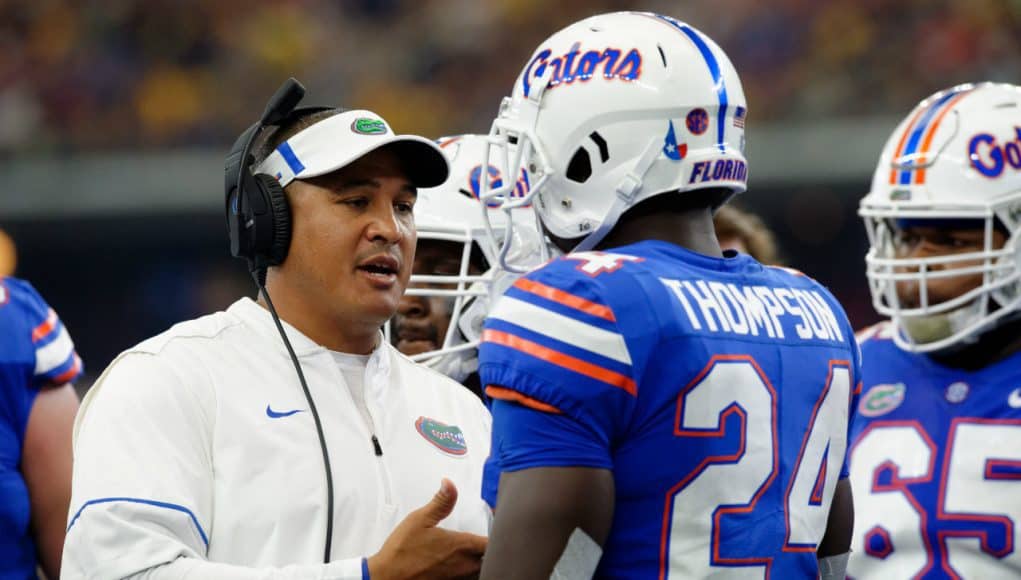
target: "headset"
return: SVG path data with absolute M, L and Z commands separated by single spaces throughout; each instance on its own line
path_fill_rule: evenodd
M 252 272 L 262 272 L 264 282 L 265 268 L 283 263 L 288 251 L 291 235 L 291 218 L 290 209 L 282 188 L 274 176 L 266 174 L 253 174 L 250 166 L 255 161 L 250 150 L 265 127 L 284 125 L 300 117 L 323 111 L 340 111 L 336 108 L 318 106 L 295 108 L 306 90 L 295 78 L 290 78 L 271 97 L 261 118 L 242 133 L 236 141 L 227 157 L 225 171 L 226 213 L 231 255 L 248 261 Z
M 261 118 L 238 137 L 226 159 L 225 170 L 225 206 L 231 255 L 246 260 L 254 280 L 265 301 L 294 366 L 315 423 L 324 462 L 327 491 L 327 521 L 323 562 L 329 564 L 331 553 L 334 505 L 332 470 L 321 421 L 299 362 L 282 326 L 265 285 L 268 267 L 282 264 L 288 252 L 292 229 L 290 209 L 282 187 L 274 176 L 266 174 L 253 174 L 251 168 L 254 158 L 250 149 L 265 127 L 284 125 L 298 118 L 318 112 L 338 109 L 331 107 L 295 107 L 304 95 L 305 89 L 295 78 L 289 78 L 270 99 Z

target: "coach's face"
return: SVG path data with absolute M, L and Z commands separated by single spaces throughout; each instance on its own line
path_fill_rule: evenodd
M 288 286 L 298 291 L 308 304 L 337 327 L 361 331 L 366 327 L 377 328 L 392 316 L 408 283 L 413 264 L 416 240 L 413 211 L 417 193 L 405 173 L 397 156 L 385 147 L 369 153 L 345 167 L 327 175 L 291 183 L 287 189 L 292 211 L 293 231 L 289 254 L 280 269 L 289 279 Z

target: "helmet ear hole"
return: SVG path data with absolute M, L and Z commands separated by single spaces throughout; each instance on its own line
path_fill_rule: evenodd
M 584 183 L 592 176 L 592 169 L 590 157 L 588 152 L 584 147 L 579 147 L 571 158 L 564 176 L 570 180 L 580 184 Z

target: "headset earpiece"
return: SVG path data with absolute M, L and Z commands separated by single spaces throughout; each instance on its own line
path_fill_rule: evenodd
M 289 203 L 283 190 L 279 183 L 273 176 L 266 174 L 256 174 L 254 177 L 258 184 L 259 189 L 265 192 L 271 216 L 270 222 L 272 235 L 270 239 L 270 244 L 265 253 L 268 258 L 268 265 L 273 266 L 281 264 L 287 256 L 291 239 L 292 223 Z
M 291 235 L 291 216 L 288 202 L 281 186 L 273 176 L 265 174 L 253 175 L 251 171 L 253 160 L 251 148 L 266 127 L 286 125 L 297 117 L 334 109 L 330 107 L 312 107 L 294 108 L 306 91 L 295 79 L 289 79 L 270 100 L 261 119 L 246 130 L 235 142 L 226 160 L 225 176 L 226 209 L 231 255 L 248 260 L 252 272 L 263 271 L 268 267 L 281 264 L 287 256 Z

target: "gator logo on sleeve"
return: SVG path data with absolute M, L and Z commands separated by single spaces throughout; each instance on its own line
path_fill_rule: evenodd
M 466 455 L 467 449 L 464 435 L 459 427 L 445 424 L 436 420 L 425 417 L 419 417 L 415 424 L 416 430 L 430 443 L 445 453 L 457 456 Z
M 882 384 L 876 385 L 870 388 L 861 399 L 859 406 L 859 411 L 863 416 L 872 417 L 883 415 L 897 408 L 904 400 L 906 387 L 904 383 L 898 383 L 894 384 Z

